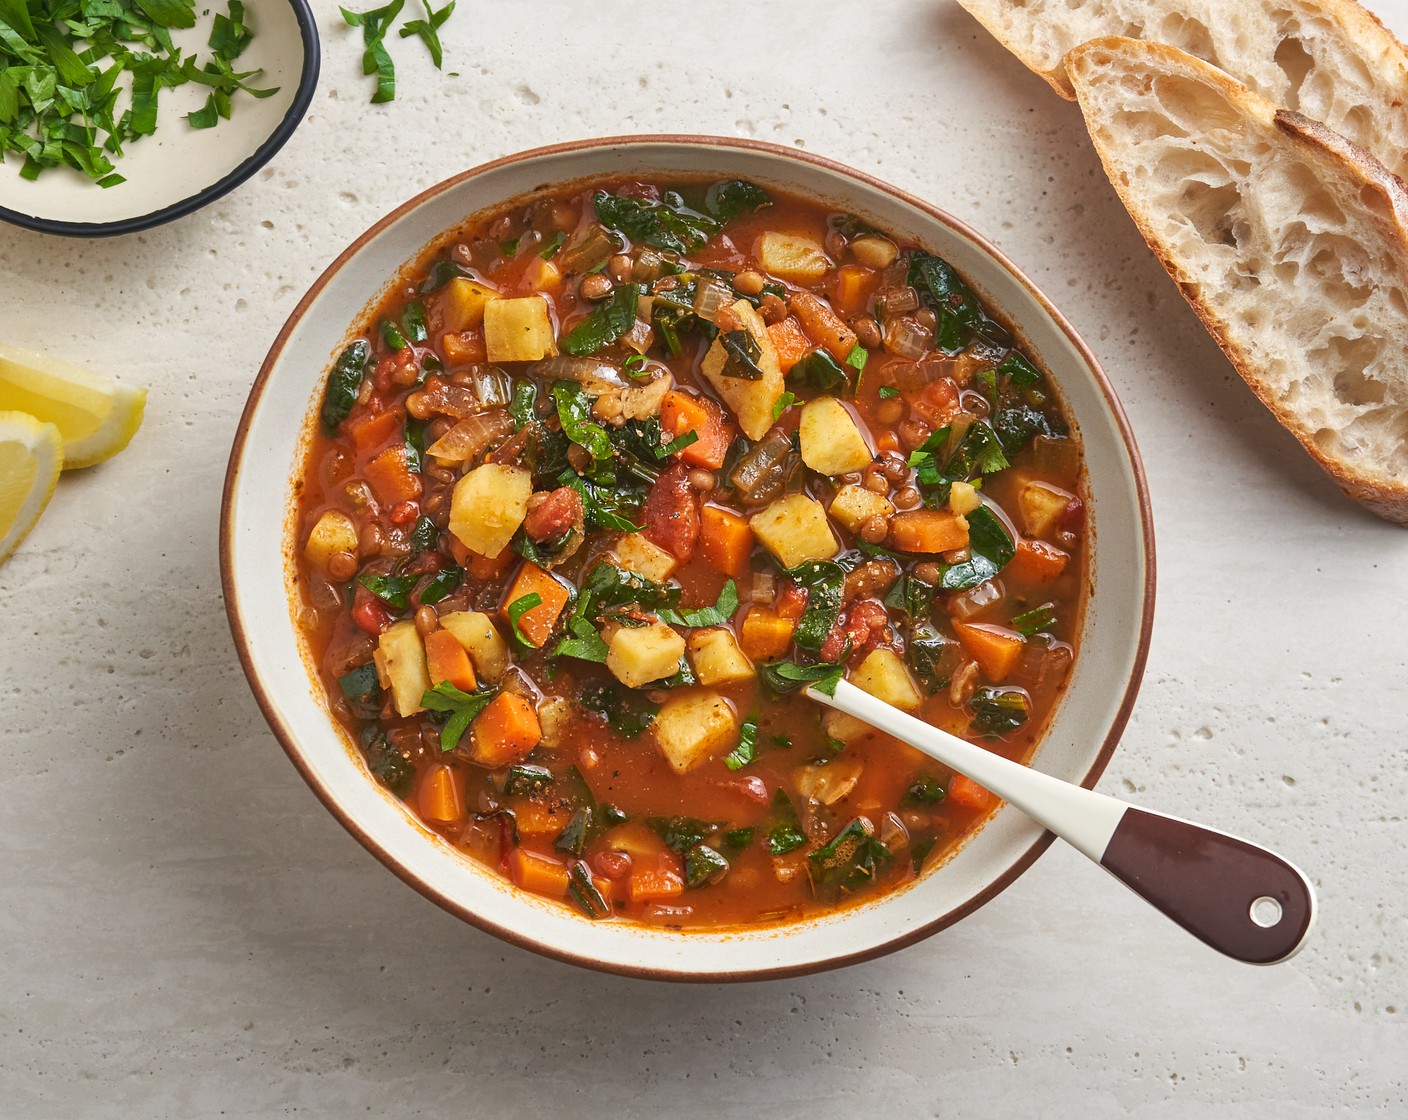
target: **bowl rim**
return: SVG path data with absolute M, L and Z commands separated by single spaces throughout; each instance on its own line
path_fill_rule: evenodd
M 69 237 L 88 238 L 112 237 L 144 231 L 189 215 L 229 193 L 252 176 L 274 157 L 293 135 L 312 103 L 321 69 L 320 40 L 309 0 L 283 0 L 291 8 L 298 27 L 303 50 L 303 60 L 293 100 L 279 124 L 259 146 L 232 171 L 214 183 L 188 197 L 161 209 L 111 222 L 82 222 L 45 218 L 0 206 L 0 220 L 37 232 Z
M 326 285 L 375 236 L 423 203 L 473 177 L 523 161 L 600 149 L 669 145 L 710 149 L 738 148 L 772 155 L 830 172 L 896 198 L 974 242 L 1012 276 L 1043 309 L 1085 362 L 1123 442 L 1137 496 L 1144 575 L 1137 646 L 1122 698 L 1105 737 L 1079 784 L 1092 789 L 1105 769 L 1125 729 L 1143 679 L 1152 635 L 1157 570 L 1151 504 L 1143 462 L 1126 414 L 1103 367 L 1084 340 L 1051 300 L 994 244 L 958 218 L 911 193 L 825 156 L 754 139 L 694 134 L 639 134 L 568 141 L 529 149 L 482 163 L 429 187 L 378 219 L 336 257 L 304 294 L 279 331 L 253 383 L 234 436 L 221 499 L 219 552 L 222 596 L 239 662 L 265 720 L 294 766 L 323 805 L 363 847 L 407 885 L 454 916 L 513 945 L 559 961 L 621 976 L 690 983 L 711 983 L 779 979 L 815 973 L 875 959 L 925 939 L 980 908 L 1016 881 L 1057 838 L 1049 831 L 1042 832 L 996 879 L 964 902 L 907 932 L 851 953 L 836 954 L 799 964 L 734 971 L 707 969 L 687 972 L 598 960 L 490 920 L 463 905 L 389 855 L 316 778 L 257 675 L 238 605 L 233 559 L 234 499 L 251 421 L 268 380 L 297 324 Z

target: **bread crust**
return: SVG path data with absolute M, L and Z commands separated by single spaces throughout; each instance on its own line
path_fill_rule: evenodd
M 1167 45 L 1117 38 L 1089 41 L 1069 54 L 1066 62 L 1094 144 L 1111 182 L 1149 246 L 1179 288 L 1187 302 L 1256 396 L 1350 496 L 1384 519 L 1408 526 L 1408 479 L 1387 464 L 1368 462 L 1322 441 L 1307 420 L 1297 380 L 1291 382 L 1292 393 L 1272 382 L 1255 350 L 1266 341 L 1229 315 L 1230 298 L 1221 291 L 1210 291 L 1191 260 L 1171 243 L 1168 213 L 1152 210 L 1130 179 L 1132 147 L 1110 134 L 1108 111 L 1096 86 L 1122 67 L 1131 80 L 1156 81 L 1160 75 L 1174 75 L 1195 81 L 1278 146 L 1277 156 L 1299 161 L 1333 189 L 1342 175 L 1357 189 L 1358 203 L 1370 208 L 1378 219 L 1352 231 L 1361 238 L 1382 240 L 1382 253 L 1408 262 L 1408 194 L 1403 183 L 1366 150 L 1300 113 L 1280 109 L 1215 68 Z M 1276 287 L 1269 298 L 1311 316 L 1317 312 L 1309 293 Z M 1335 197 L 1353 214 L 1351 192 L 1342 190 Z M 1401 364 L 1396 372 L 1408 396 L 1408 381 Z M 1404 408 L 1398 422 L 1408 426 L 1408 408 Z M 1259 189 L 1254 177 L 1247 185 L 1250 195 Z M 1227 119 L 1208 122 L 1209 127 L 1227 126 Z M 1408 324 L 1397 323 L 1398 331 L 1407 333 Z
M 1063 0 L 958 0 L 1001 44 L 1068 101 L 1077 97 L 1065 64 L 1068 53 L 1090 39 L 1120 37 L 1164 43 L 1211 64 L 1272 102 L 1321 120 L 1375 154 L 1394 173 L 1408 179 L 1408 51 L 1377 18 L 1354 0 L 1113 0 L 1088 0 L 1074 9 Z M 1284 58 L 1280 52 L 1293 41 L 1295 47 Z

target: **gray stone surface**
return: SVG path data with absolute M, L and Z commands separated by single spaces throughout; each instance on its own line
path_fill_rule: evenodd
M 152 386 L 146 425 L 126 455 L 63 482 L 40 527 L 0 574 L 0 1117 L 411 1116 L 796 1116 L 1291 1117 L 1408 1114 L 1408 922 L 1406 918 L 1408 535 L 1349 504 L 1248 393 L 1149 255 L 1101 174 L 1078 117 L 947 0 L 681 5 L 465 0 L 446 33 L 448 77 L 434 74 L 416 42 L 395 41 L 403 91 L 393 106 L 368 108 L 357 40 L 329 1 L 317 4 L 327 58 L 315 105 L 292 143 L 251 183 L 194 217 L 143 235 L 88 244 L 0 230 L 0 336 Z M 1105 363 L 1126 404 L 1148 465 L 1160 550 L 1160 600 L 1148 675 L 1128 733 L 1100 788 L 1266 841 L 1303 864 L 1321 890 L 1322 919 L 1307 949 L 1289 965 L 1257 970 L 1225 961 L 1170 926 L 1071 852 L 1055 848 L 1006 894 L 952 930 L 889 958 L 824 976 L 738 987 L 672 987 L 595 975 L 519 952 L 450 918 L 384 871 L 321 810 L 264 726 L 234 657 L 217 585 L 216 518 L 226 456 L 246 390 L 279 325 L 320 270 L 373 219 L 447 174 L 514 150 L 556 140 L 631 131 L 693 131 L 759 137 L 839 158 L 935 201 L 990 235 L 1059 303 Z M 1408 32 L 1408 1 L 1374 0 L 1372 7 L 1399 33 Z

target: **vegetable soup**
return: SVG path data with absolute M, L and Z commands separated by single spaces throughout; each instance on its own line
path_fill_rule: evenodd
M 335 716 L 359 745 L 369 771 L 444 840 L 528 890 L 573 906 L 589 919 L 626 919 L 687 930 L 790 921 L 896 889 L 942 861 L 997 805 L 985 789 L 842 713 L 826 711 L 800 693 L 847 679 L 891 704 L 1012 758 L 1026 759 L 1059 697 L 1074 656 L 1086 579 L 1081 452 L 1050 381 L 947 262 L 848 215 L 744 181 L 664 183 L 624 180 L 553 192 L 469 223 L 408 270 L 334 363 L 298 492 L 296 610 Z

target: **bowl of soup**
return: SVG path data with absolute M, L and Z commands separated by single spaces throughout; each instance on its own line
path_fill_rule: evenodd
M 230 458 L 222 520 L 222 572 L 233 633 L 244 669 L 274 733 L 324 805 L 391 870 L 451 912 L 518 945 L 595 968 L 660 978 L 719 980 L 796 974 L 875 956 L 943 929 L 1009 885 L 1051 838 L 978 785 L 803 693 L 842 677 L 924 720 L 1067 780 L 1092 786 L 1110 757 L 1139 687 L 1153 608 L 1153 540 L 1142 468 L 1122 410 L 1095 358 L 1053 306 L 996 248 L 945 212 L 847 167 L 770 145 L 708 138 L 629 138 L 577 143 L 521 154 L 448 179 L 375 224 L 330 266 L 284 325 L 252 390 Z

